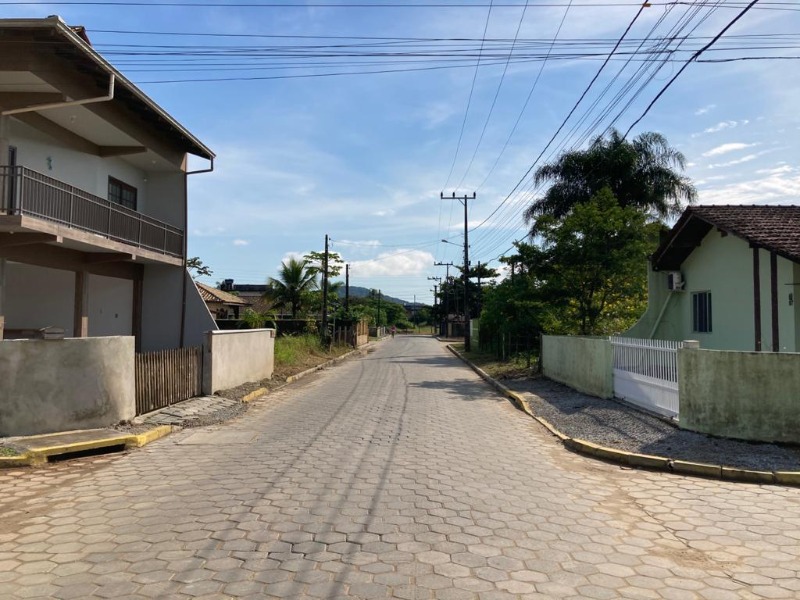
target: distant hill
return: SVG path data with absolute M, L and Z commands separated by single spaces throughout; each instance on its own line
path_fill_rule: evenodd
M 370 292 L 369 288 L 357 286 L 350 286 L 350 296 L 356 298 L 368 297 Z M 402 305 L 414 304 L 411 302 L 383 294 L 382 297 L 385 301 Z M 345 291 L 343 287 L 339 289 L 339 295 L 342 299 L 345 295 Z

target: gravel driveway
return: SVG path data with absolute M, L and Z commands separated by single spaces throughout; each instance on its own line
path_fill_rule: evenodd
M 800 471 L 800 448 L 791 446 L 731 440 L 678 429 L 670 422 L 614 400 L 606 400 L 580 393 L 570 388 L 547 379 L 503 380 L 504 385 L 515 391 L 523 394 L 535 414 L 545 419 L 566 435 L 616 449 L 689 461 L 756 470 L 775 471 Z

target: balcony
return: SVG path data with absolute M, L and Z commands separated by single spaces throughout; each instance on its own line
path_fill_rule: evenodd
M 25 167 L 17 166 L 0 166 L 0 214 L 33 217 L 85 232 L 101 236 L 111 240 L 167 256 L 178 258 L 183 258 L 184 232 L 172 226 Z

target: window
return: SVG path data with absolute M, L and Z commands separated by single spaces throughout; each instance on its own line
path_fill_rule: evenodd
M 136 210 L 137 206 L 137 192 L 136 188 L 109 176 L 108 185 L 108 197 L 109 201 L 119 204 L 132 210 Z
M 712 305 L 711 292 L 698 292 L 692 294 L 693 332 L 704 333 L 712 333 Z

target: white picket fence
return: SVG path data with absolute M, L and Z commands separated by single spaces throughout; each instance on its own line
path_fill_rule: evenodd
M 624 400 L 668 417 L 677 418 L 679 414 L 678 371 L 677 350 L 683 347 L 683 342 L 676 341 L 610 337 L 613 350 L 614 395 Z

